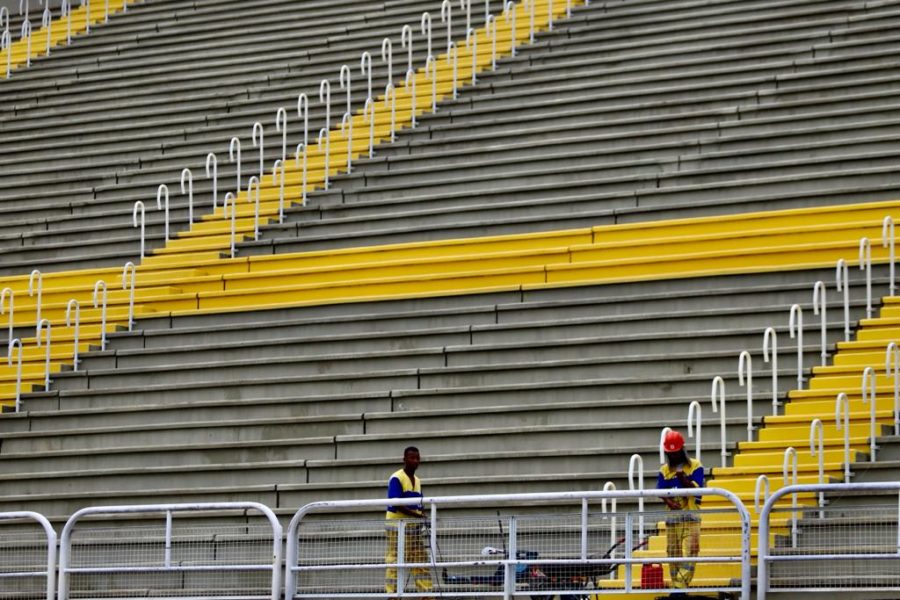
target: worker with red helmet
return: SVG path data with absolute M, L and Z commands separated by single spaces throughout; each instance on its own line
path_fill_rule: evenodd
M 701 502 L 700 496 L 662 498 L 671 512 L 666 520 L 667 536 L 667 555 L 672 558 L 687 557 L 694 557 L 699 554 L 700 536 L 700 519 L 693 511 L 699 510 Z M 704 469 L 699 460 L 690 458 L 685 451 L 685 442 L 683 437 L 678 431 L 670 430 L 664 437 L 663 444 L 666 460 L 660 467 L 657 483 L 657 489 L 688 489 L 704 487 Z M 689 587 L 694 575 L 695 563 L 671 562 L 670 571 L 672 587 L 682 589 Z

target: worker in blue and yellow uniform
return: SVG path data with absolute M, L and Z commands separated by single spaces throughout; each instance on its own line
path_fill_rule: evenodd
M 398 521 L 403 520 L 405 525 L 404 548 L 404 562 L 426 564 L 428 559 L 424 537 L 424 508 L 422 504 L 388 506 L 386 514 L 386 541 L 385 564 L 397 563 L 398 543 Z M 420 452 L 415 446 L 404 449 L 403 458 L 404 467 L 391 474 L 388 485 L 388 498 L 422 498 L 421 481 L 415 474 L 420 462 Z M 424 567 L 409 568 L 403 591 L 412 591 L 408 585 L 410 578 L 414 584 L 416 593 L 429 593 L 432 588 L 432 580 L 429 570 Z M 385 591 L 389 594 L 397 593 L 397 567 L 391 567 L 386 570 Z
M 667 538 L 667 555 L 671 558 L 696 557 L 699 553 L 701 524 L 699 518 L 694 512 L 700 509 L 701 498 L 697 496 L 663 498 L 671 514 L 666 518 Z M 661 465 L 657 483 L 657 489 L 688 489 L 704 487 L 704 469 L 699 460 L 689 458 L 684 448 L 685 444 L 683 436 L 678 431 L 668 431 L 664 438 L 663 447 L 667 461 Z M 670 567 L 671 583 L 674 588 L 683 589 L 689 587 L 694 575 L 695 563 L 681 562 L 671 562 Z

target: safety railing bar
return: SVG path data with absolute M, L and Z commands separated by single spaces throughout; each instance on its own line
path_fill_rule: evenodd
M 560 564 L 567 565 L 600 565 L 613 564 L 617 565 L 622 562 L 621 558 L 589 559 L 549 559 L 540 558 L 538 559 L 500 559 L 492 561 L 443 561 L 438 564 L 442 567 L 496 566 L 506 564 L 527 565 Z M 375 570 L 398 566 L 432 568 L 433 562 L 420 562 L 380 563 L 353 564 L 354 569 Z M 741 556 L 732 554 L 719 556 L 702 556 L 690 557 L 690 562 L 706 563 L 741 562 Z M 347 565 L 321 565 L 295 566 L 291 565 L 291 569 L 296 572 L 331 571 L 347 569 Z M 630 562 L 637 564 L 647 564 L 684 562 L 684 557 L 648 557 L 646 558 L 632 558 Z M 68 572 L 76 572 L 73 568 Z M 892 557 L 896 559 L 896 553 Z
M 272 565 L 224 565 L 220 566 L 210 565 L 206 566 L 202 565 L 194 566 L 162 566 L 158 567 L 144 566 L 137 566 L 131 567 L 127 566 L 117 567 L 80 567 L 74 568 L 70 567 L 66 569 L 67 573 L 79 574 L 96 573 L 128 573 L 132 572 L 139 573 L 173 572 L 214 572 L 227 570 L 228 571 L 268 571 L 272 570 Z
M 15 574 L 7 573 L 0 576 L 1 577 L 21 577 L 46 575 L 47 581 L 46 600 L 55 600 L 57 589 L 57 555 L 58 541 L 57 534 L 47 518 L 39 513 L 31 511 L 12 511 L 10 512 L 0 513 L 0 521 L 24 519 L 35 521 L 43 528 L 47 543 L 47 569 L 42 572 L 32 572 L 28 574 Z
M 897 552 L 890 553 L 886 552 L 884 553 L 852 554 L 803 554 L 781 555 L 767 555 L 766 559 L 770 562 L 786 562 L 807 561 L 814 557 L 817 560 L 846 560 L 850 558 L 854 559 L 875 560 L 897 560 Z M 854 586 L 853 591 L 858 589 Z M 845 587 L 843 591 L 848 591 Z M 817 586 L 816 591 L 820 590 Z

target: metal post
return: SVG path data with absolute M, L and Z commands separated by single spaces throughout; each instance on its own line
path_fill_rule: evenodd
M 172 538 L 172 511 L 166 511 L 165 540 L 165 547 L 164 564 L 167 568 L 171 566 Z

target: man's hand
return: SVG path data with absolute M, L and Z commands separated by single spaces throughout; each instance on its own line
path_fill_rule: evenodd
M 675 499 L 667 497 L 663 497 L 662 500 L 669 508 L 673 510 L 677 510 L 681 508 L 679 504 Z

